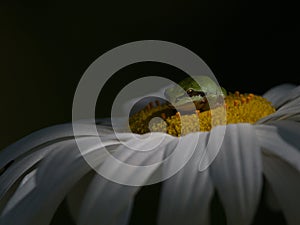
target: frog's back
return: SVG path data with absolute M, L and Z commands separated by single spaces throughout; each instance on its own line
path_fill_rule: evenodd
M 188 77 L 183 80 L 179 82 L 179 84 L 182 88 L 186 90 L 187 88 L 191 88 L 195 90 L 200 90 L 205 91 L 206 89 L 208 90 L 212 89 L 216 89 L 217 87 L 217 86 L 213 80 L 207 76 L 195 76 L 192 78 L 193 77 Z

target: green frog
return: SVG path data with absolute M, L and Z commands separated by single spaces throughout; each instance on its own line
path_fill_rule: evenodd
M 224 98 L 227 94 L 227 91 L 223 87 L 219 87 L 212 79 L 207 76 L 194 76 L 193 78 L 189 77 L 183 80 L 178 83 L 179 86 L 170 87 L 165 90 L 165 97 L 169 100 L 171 108 L 178 110 L 181 112 L 188 112 L 195 111 L 195 109 L 202 111 L 209 110 L 210 108 L 214 108 L 224 103 Z

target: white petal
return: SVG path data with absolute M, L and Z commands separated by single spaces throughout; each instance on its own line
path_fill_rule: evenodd
M 283 85 L 279 85 L 267 91 L 263 96 L 265 98 L 272 103 L 272 105 L 276 108 L 278 108 L 282 103 L 284 99 L 286 99 L 287 94 L 296 87 L 296 85 L 290 84 L 281 84 Z
M 212 163 L 214 161 L 218 154 L 224 139 L 226 130 L 228 128 L 225 126 L 216 126 L 209 132 L 209 136 L 208 141 L 206 148 L 202 151 L 201 151 L 199 167 L 199 171 L 203 171 L 207 169 Z
M 96 174 L 96 172 L 94 171 L 92 171 L 90 172 L 79 180 L 68 193 L 66 198 L 69 211 L 72 217 L 76 224 L 77 224 L 77 222 L 79 214 L 83 199 L 86 193 L 88 187 L 93 178 Z
M 274 107 L 278 110 L 274 113 L 268 116 L 263 118 L 256 123 L 258 124 L 262 124 L 267 123 L 278 120 L 285 120 L 300 121 L 300 106 L 299 108 L 300 102 L 300 86 L 299 86 L 295 88 L 294 88 L 290 91 L 286 91 L 285 95 L 278 98 L 276 105 L 276 107 Z M 280 92 L 278 94 L 280 97 Z
M 96 118 L 95 121 L 97 125 L 99 125 L 111 127 L 111 118 L 109 117 L 105 118 Z
M 46 146 L 68 139 L 73 139 L 74 133 L 73 135 L 73 131 L 72 124 L 66 124 L 58 125 L 42 129 L 31 134 L 23 138 L 4 149 L 0 153 L 0 168 L 3 168 L 7 164 L 13 160 L 16 160 L 19 156 L 20 158 L 23 154 L 27 154 L 31 151 L 35 151 L 39 149 L 45 149 Z M 81 127 L 83 134 L 86 130 L 86 135 L 89 136 L 89 127 L 91 126 L 85 124 L 81 124 Z M 105 129 L 105 127 L 102 128 Z
M 279 111 L 283 110 L 284 109 L 293 108 L 295 107 L 299 109 L 300 97 L 300 85 L 297 89 L 296 87 L 295 90 L 290 96 L 290 97 L 289 101 L 282 105 L 278 110 Z
M 26 196 L 13 208 L 5 214 L 2 217 L 3 224 L 10 225 L 15 225 L 19 224 L 26 225 L 43 225 L 49 223 L 56 209 L 66 194 L 77 181 L 88 172 L 91 168 L 82 157 L 77 148 L 76 142 L 74 140 L 73 145 L 60 147 L 62 148 L 52 152 L 41 164 L 38 168 L 36 179 L 36 188 Z M 104 159 L 102 155 L 103 151 L 89 151 L 86 156 L 91 160 L 94 160 L 95 165 L 101 163 Z M 93 142 L 88 139 L 91 148 L 97 149 L 97 146 L 93 146 Z
M 296 104 L 292 106 L 287 107 L 283 107 L 274 113 L 269 115 L 269 116 L 264 117 L 255 123 L 258 124 L 267 124 L 271 123 L 275 121 L 286 120 L 298 122 L 300 122 L 300 108 L 299 106 L 300 102 Z M 300 101 L 300 97 L 299 100 Z
M 300 90 L 299 92 L 299 96 L 296 98 L 285 104 L 280 108 L 278 109 L 276 113 L 277 113 L 281 116 L 276 116 L 280 119 L 278 120 L 292 120 L 300 122 Z
M 101 176 L 97 176 L 93 180 L 88 189 L 82 204 L 82 206 L 78 220 L 78 224 L 84 224 L 95 225 L 100 223 L 104 225 L 107 224 L 114 225 L 125 224 L 129 221 L 124 221 L 129 218 L 131 206 L 134 196 L 140 188 L 140 186 L 127 186 L 116 183 L 106 179 Z M 144 154 L 129 150 L 126 144 L 118 146 L 118 149 L 115 151 L 114 156 L 123 162 L 130 163 L 134 163 L 134 166 L 122 167 L 122 163 L 118 166 L 114 167 L 110 160 L 107 160 L 100 166 L 99 171 L 104 168 L 104 170 L 110 172 L 110 177 L 114 182 L 114 177 L 118 182 L 120 178 L 122 182 L 134 185 L 136 180 L 141 185 L 147 181 L 159 167 L 159 164 L 146 172 L 140 169 L 144 166 L 154 162 L 162 162 L 164 154 L 167 149 L 167 144 L 168 142 L 176 139 L 168 136 L 166 143 L 162 143 L 150 152 L 143 152 L 149 154 Z M 150 138 L 143 141 L 141 140 L 134 140 L 137 146 L 143 150 L 143 145 L 146 149 L 150 142 L 155 142 L 161 138 L 163 134 L 154 134 Z
M 188 225 L 205 224 L 209 224 L 209 210 L 210 202 L 213 192 L 213 187 L 207 170 L 202 172 L 198 170 L 200 161 L 203 155 L 203 152 L 206 147 L 208 134 L 206 133 L 197 133 L 200 134 L 199 138 L 194 134 L 183 137 L 188 142 L 192 139 L 198 139 L 197 149 L 192 157 L 185 167 L 175 175 L 163 183 L 159 211 L 159 217 L 158 224 L 164 225 L 167 224 L 179 225 L 183 224 Z M 188 146 L 182 144 L 182 151 L 185 152 Z
M 297 126 L 296 130 L 293 131 L 294 127 L 291 122 L 285 122 L 280 124 L 278 122 L 273 125 L 256 125 L 255 128 L 259 145 L 263 148 L 262 150 L 263 154 L 276 156 L 287 162 L 297 170 L 300 171 L 300 160 L 299 147 L 292 146 L 299 141 L 299 135 L 298 130 L 299 128 L 296 122 L 294 126 Z M 290 127 L 290 132 L 285 134 L 282 132 L 288 132 L 288 124 Z M 286 140 L 288 134 L 292 135 Z M 286 129 L 280 128 L 281 126 Z
M 300 86 L 298 86 L 296 87 L 286 94 L 286 95 L 285 99 L 283 99 L 281 104 L 280 105 L 282 106 L 289 103 L 290 102 L 295 100 L 300 97 Z
M 108 157 L 101 167 L 99 167 L 98 172 L 107 178 L 123 184 L 137 186 L 145 184 L 145 178 L 154 172 L 157 168 L 162 166 L 161 163 L 163 160 L 165 152 L 169 151 L 169 150 L 174 142 L 176 144 L 178 138 L 175 138 L 169 135 L 162 133 L 153 133 L 149 136 L 145 135 L 127 134 L 125 133 L 117 136 L 121 139 L 122 145 L 118 146 L 118 147 L 113 154 L 113 157 Z M 153 180 L 160 180 L 161 176 L 162 175 L 154 173 L 152 181 L 154 181 L 146 184 L 148 184 L 157 182 Z M 128 135 L 132 138 L 124 141 L 123 138 L 126 139 Z M 142 163 L 147 163 L 144 165 L 140 164 Z M 140 169 L 140 167 L 144 167 L 144 169 Z
M 95 225 L 99 224 L 120 225 L 127 224 L 129 218 L 131 206 L 134 196 L 140 187 L 131 186 L 127 186 L 115 183 L 107 180 L 100 175 L 96 175 L 88 188 L 82 203 L 78 220 L 78 224 L 84 224 Z
M 39 152 L 35 152 L 31 154 L 12 164 L 0 177 L 0 201 L 2 201 L 6 194 L 10 192 L 10 189 L 19 178 L 25 175 L 27 171 L 42 159 L 51 149 L 50 150 L 49 148 L 44 151 Z
M 273 189 L 267 180 L 265 182 L 265 196 L 264 200 L 265 200 L 267 206 L 273 211 L 280 211 L 280 204 L 279 204 Z
M 289 225 L 298 225 L 300 222 L 300 215 L 299 211 L 300 207 L 300 175 L 299 171 L 297 171 L 292 167 L 285 162 L 277 158 L 270 156 L 264 156 L 263 159 L 264 168 L 264 172 L 268 181 L 271 185 L 274 192 L 281 208 Z
M 293 146 L 300 152 L 300 148 L 299 150 L 300 144 L 300 123 L 292 121 L 286 120 L 288 121 L 283 120 L 281 121 L 275 121 L 268 124 L 268 125 L 272 125 L 276 127 L 277 134 L 286 142 Z
M 249 124 L 237 124 L 233 125 L 228 125 L 226 131 L 224 140 L 219 153 L 215 160 L 211 166 L 212 178 L 216 187 L 225 210 L 228 224 L 236 225 L 235 224 L 244 225 L 250 224 L 256 211 L 259 201 L 262 184 L 262 169 L 260 151 L 254 132 L 253 126 Z
M 12 197 L 13 198 L 10 198 L 6 206 L 4 211 L 1 213 L 5 214 L 9 211 L 17 204 L 27 195 L 36 187 L 35 174 L 36 176 L 36 169 L 35 169 L 25 176 L 22 181 L 18 188 Z
M 11 190 L 10 189 L 21 177 L 25 175 L 28 170 L 29 170 L 36 164 L 45 157 L 46 157 L 49 152 L 53 151 L 60 146 L 62 146 L 66 147 L 74 142 L 74 139 L 65 139 L 58 142 L 55 142 L 48 145 L 43 145 L 44 147 L 39 148 L 35 148 L 34 151 L 30 151 L 30 153 L 28 153 L 8 167 L 5 171 L 0 177 L 0 202 L 7 197 L 6 194 L 11 194 Z M 94 137 L 79 137 L 78 140 L 83 140 L 87 139 L 88 140 Z

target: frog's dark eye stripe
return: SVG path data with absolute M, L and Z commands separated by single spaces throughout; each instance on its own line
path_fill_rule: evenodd
M 202 91 L 199 91 L 198 94 L 199 95 L 202 97 L 205 97 L 206 94 Z
M 192 89 L 189 89 L 186 91 L 189 96 L 191 97 L 195 96 L 199 96 L 204 97 L 206 94 L 202 91 L 196 91 Z

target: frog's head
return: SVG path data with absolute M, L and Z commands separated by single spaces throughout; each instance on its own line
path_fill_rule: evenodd
M 213 80 L 206 76 L 196 76 L 192 78 L 190 77 L 183 80 L 177 85 L 173 87 L 167 88 L 165 91 L 165 96 L 169 101 L 173 107 L 182 111 L 192 111 L 196 109 L 201 110 L 207 110 L 211 106 L 218 102 L 219 97 L 224 97 L 224 93 L 225 89 L 221 91 L 217 84 Z

